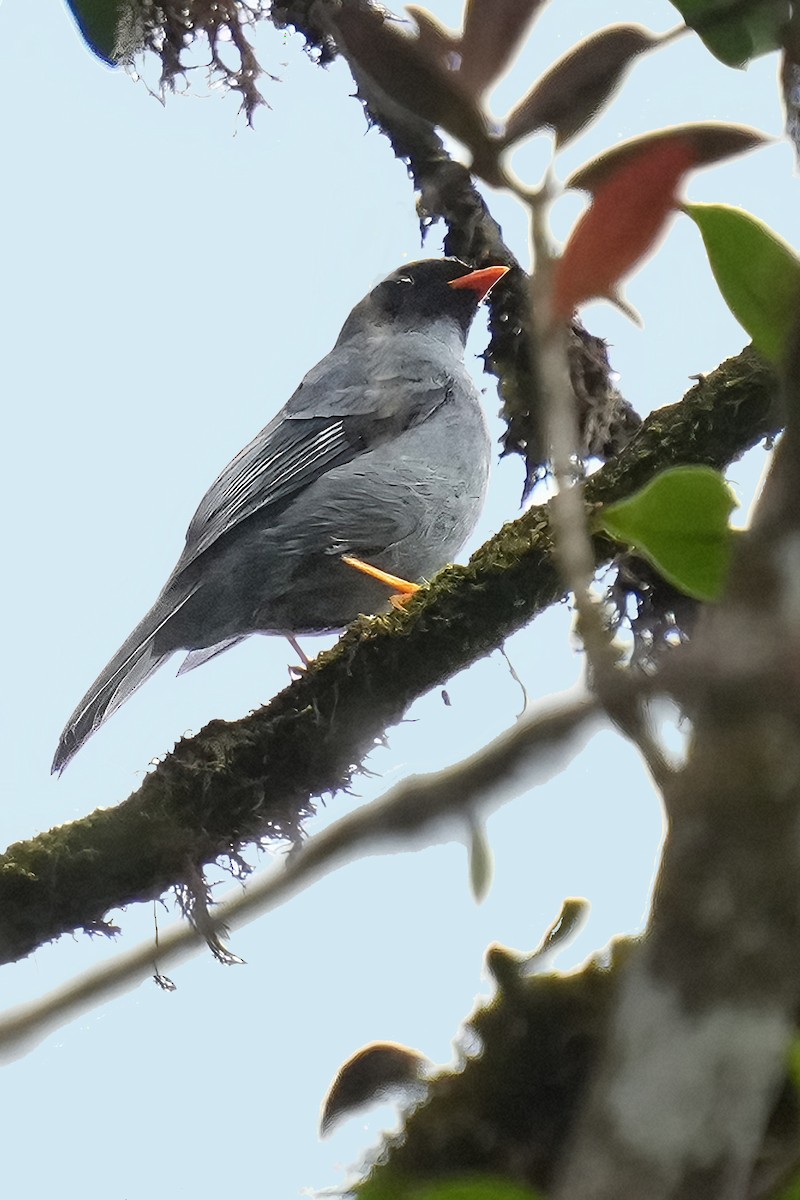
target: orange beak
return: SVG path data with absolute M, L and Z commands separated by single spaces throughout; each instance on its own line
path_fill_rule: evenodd
M 478 300 L 482 300 L 496 283 L 508 272 L 509 267 L 499 265 L 473 271 L 466 275 L 449 282 L 448 286 L 455 288 L 467 288 L 477 293 Z

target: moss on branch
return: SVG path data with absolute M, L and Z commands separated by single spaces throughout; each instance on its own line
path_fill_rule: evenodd
M 313 812 L 315 797 L 345 788 L 386 729 L 399 721 L 414 700 L 495 648 L 564 594 L 552 559 L 547 507 L 538 505 L 505 526 L 463 566 L 449 566 L 415 596 L 407 610 L 359 620 L 299 678 L 262 708 L 237 722 L 212 721 L 194 737 L 181 740 L 127 801 L 10 847 L 0 859 L 0 961 L 18 960 L 45 942 L 74 929 L 100 930 L 110 909 L 159 896 L 172 885 L 191 888 L 199 868 L 261 839 L 297 838 L 303 818 Z M 588 504 L 621 499 L 668 465 L 703 462 L 721 468 L 773 431 L 776 382 L 772 371 L 748 349 L 695 386 L 680 404 L 657 411 L 619 458 L 600 469 L 587 485 Z M 615 548 L 607 538 L 596 538 L 597 566 L 609 560 Z

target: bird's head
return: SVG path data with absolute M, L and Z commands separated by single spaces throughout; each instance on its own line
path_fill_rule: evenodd
M 397 269 L 378 284 L 352 311 L 339 338 L 341 342 L 371 327 L 388 329 L 422 331 L 433 322 L 449 321 L 458 326 L 465 337 L 479 305 L 492 288 L 509 270 L 507 266 L 495 266 L 474 270 L 456 258 L 420 260 Z

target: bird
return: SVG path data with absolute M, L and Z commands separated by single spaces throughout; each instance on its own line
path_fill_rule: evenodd
M 373 614 L 388 608 L 388 582 L 425 580 L 453 559 L 472 532 L 484 502 L 492 448 L 480 396 L 465 366 L 466 335 L 481 302 L 509 268 L 499 265 L 475 269 L 453 257 L 404 264 L 380 282 L 350 311 L 331 352 L 307 373 L 285 406 L 223 470 L 203 498 L 190 523 L 183 552 L 155 602 L 80 700 L 61 734 L 51 771 L 60 773 L 87 740 L 176 650 L 188 651 L 179 675 L 255 633 L 281 634 L 290 637 L 341 630 L 360 614 Z

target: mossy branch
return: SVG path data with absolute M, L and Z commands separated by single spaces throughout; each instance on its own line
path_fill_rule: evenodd
M 101 930 L 110 909 L 156 897 L 172 886 L 192 888 L 201 867 L 262 839 L 295 838 L 319 795 L 345 788 L 388 727 L 401 721 L 411 702 L 491 650 L 563 596 L 553 560 L 547 506 L 537 506 L 507 525 L 463 566 L 448 567 L 416 595 L 406 611 L 357 621 L 331 651 L 323 653 L 306 673 L 259 710 L 237 722 L 212 721 L 194 737 L 180 741 L 126 802 L 10 847 L 0 859 L 0 962 L 15 961 L 44 943 L 74 929 Z M 776 376 L 752 350 L 745 350 L 691 389 L 681 403 L 655 412 L 620 458 L 600 469 L 587 485 L 587 501 L 593 504 L 623 498 L 665 467 L 679 463 L 703 463 L 722 468 L 775 429 Z M 616 549 L 610 539 L 599 537 L 593 542 L 598 566 L 609 561 Z

